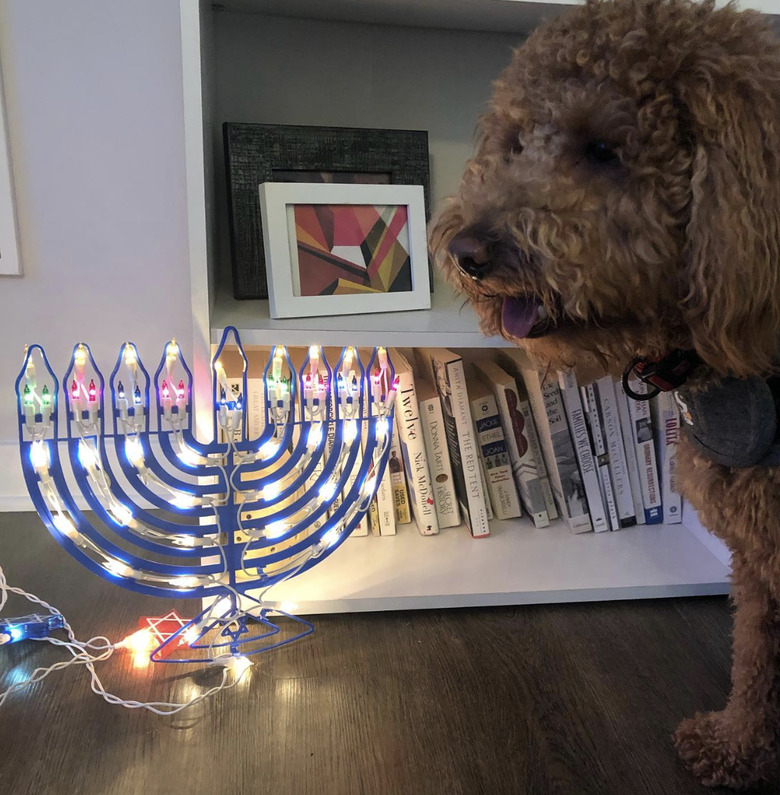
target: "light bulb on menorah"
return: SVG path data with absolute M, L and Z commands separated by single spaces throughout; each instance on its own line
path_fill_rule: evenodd
M 213 443 L 202 443 L 193 435 L 192 376 L 174 339 L 168 343 L 152 379 L 132 342 L 124 344 L 109 379 L 110 406 L 104 399 L 105 382 L 86 343 L 77 344 L 62 383 L 65 405 L 61 410 L 59 383 L 40 344 L 28 345 L 16 387 L 22 467 L 35 508 L 58 542 L 87 568 L 118 585 L 146 594 L 213 599 L 200 614 L 151 653 L 152 660 L 190 662 L 269 650 L 311 633 L 313 624 L 262 598 L 270 586 L 302 573 L 333 553 L 355 528 L 371 506 L 388 459 L 397 382 L 385 348 L 375 348 L 366 368 L 354 348 L 345 348 L 332 369 L 321 348 L 313 345 L 297 370 L 284 346 L 273 347 L 263 374 L 265 425 L 257 439 L 247 436 L 247 359 L 236 328 L 226 328 L 212 362 Z M 232 335 L 242 366 L 243 387 L 239 396 L 231 389 L 221 358 Z M 283 635 L 271 616 L 280 614 L 298 623 L 297 635 Z M 186 647 L 200 650 L 201 657 L 166 656 L 186 639 Z M 88 517 L 76 501 L 69 482 L 73 480 L 94 515 Z M 252 634 L 247 625 L 249 617 L 259 622 L 259 633 Z

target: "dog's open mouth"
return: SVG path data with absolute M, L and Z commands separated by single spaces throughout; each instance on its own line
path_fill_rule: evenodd
M 509 336 L 520 339 L 540 337 L 553 330 L 555 324 L 548 314 L 540 298 L 532 295 L 524 296 L 507 296 L 503 298 L 501 318 L 504 332 Z

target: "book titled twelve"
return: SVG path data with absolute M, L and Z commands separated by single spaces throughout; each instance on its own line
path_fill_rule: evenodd
M 439 530 L 432 485 L 423 435 L 413 371 L 410 363 L 400 351 L 394 349 L 391 354 L 398 383 L 395 404 L 395 423 L 398 430 L 408 481 L 412 510 L 420 533 L 424 535 L 438 534 Z

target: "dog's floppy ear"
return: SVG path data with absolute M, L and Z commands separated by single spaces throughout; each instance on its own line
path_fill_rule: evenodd
M 766 374 L 776 362 L 780 341 L 780 104 L 777 78 L 780 68 L 777 46 L 769 45 L 773 52 L 729 58 L 720 53 L 718 58 L 701 61 L 679 92 L 693 139 L 692 201 L 687 233 L 687 248 L 682 273 L 682 308 L 695 348 L 704 361 L 720 373 L 741 376 Z

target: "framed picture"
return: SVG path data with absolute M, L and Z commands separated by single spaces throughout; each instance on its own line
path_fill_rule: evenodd
M 258 186 L 262 183 L 285 182 L 405 185 L 419 185 L 423 187 L 427 220 L 429 208 L 429 168 L 427 131 L 416 131 L 226 123 L 223 127 L 229 205 L 228 209 L 234 297 L 244 299 L 268 297 L 262 223 L 259 208 Z
M 357 314 L 431 308 L 423 189 L 419 186 L 266 182 L 259 186 L 259 201 L 263 223 L 271 317 L 278 318 Z

